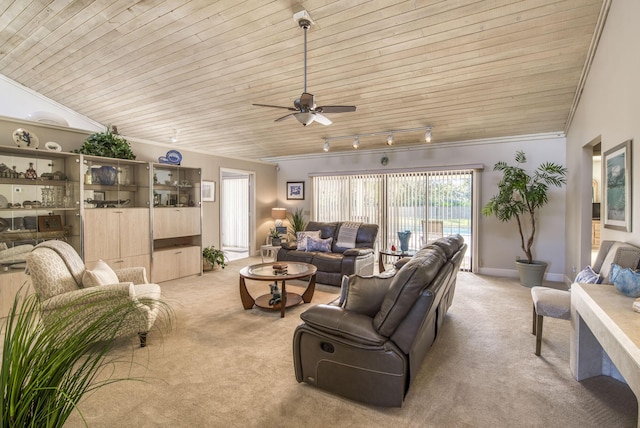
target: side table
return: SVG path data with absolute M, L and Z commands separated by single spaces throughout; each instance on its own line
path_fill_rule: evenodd
M 411 250 L 403 251 L 399 250 L 393 251 L 389 249 L 379 250 L 379 272 L 381 273 L 385 271 L 383 260 L 383 256 L 390 256 L 395 257 L 399 259 L 405 257 L 411 257 L 416 254 L 416 250 Z
M 282 247 L 281 246 L 267 245 L 262 245 L 260 250 L 261 252 L 262 263 L 265 263 L 265 257 L 269 257 L 273 258 L 273 261 L 275 261 L 277 254 L 278 250 Z

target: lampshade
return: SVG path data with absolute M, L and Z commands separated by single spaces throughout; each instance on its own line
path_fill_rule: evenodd
M 272 218 L 277 219 L 285 219 L 286 217 L 286 209 L 284 208 L 272 208 L 271 213 Z

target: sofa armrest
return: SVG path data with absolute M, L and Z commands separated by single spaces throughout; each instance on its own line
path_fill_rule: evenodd
M 124 283 L 114 284 L 79 289 L 57 295 L 50 298 L 42 302 L 42 311 L 50 311 L 76 304 L 84 304 L 93 303 L 101 301 L 111 301 L 119 298 L 131 300 L 133 283 L 129 282 Z
M 321 304 L 313 307 L 301 314 L 302 320 L 309 326 L 324 332 L 366 345 L 377 346 L 384 344 L 388 339 L 377 333 L 373 326 L 373 318 L 368 316 L 344 309 L 337 306 Z
M 131 282 L 134 284 L 144 284 L 148 283 L 146 275 L 146 268 L 142 267 L 131 267 L 127 268 L 115 269 L 114 271 L 116 274 L 120 283 Z
M 297 248 L 297 241 L 293 240 L 295 241 L 292 241 L 282 242 L 281 247 L 282 248 L 286 250 L 296 250 Z
M 352 248 L 344 251 L 343 255 L 346 256 L 361 256 L 369 254 L 371 254 L 375 251 L 371 248 Z

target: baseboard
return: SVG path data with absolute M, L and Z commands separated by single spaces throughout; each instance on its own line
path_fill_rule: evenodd
M 479 274 L 484 275 L 500 277 L 519 278 L 518 271 L 514 269 L 507 269 L 485 268 L 480 268 L 478 271 Z M 566 283 L 565 279 L 565 275 L 560 273 L 545 273 L 545 281 L 556 282 L 561 282 Z

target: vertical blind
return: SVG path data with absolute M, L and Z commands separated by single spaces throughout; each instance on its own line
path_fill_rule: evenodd
M 249 220 L 248 216 L 249 210 L 249 177 L 243 177 L 239 178 L 222 178 L 222 191 L 225 195 L 224 204 L 221 204 L 223 229 L 222 232 L 222 247 L 243 249 L 249 247 L 248 224 Z
M 313 176 L 313 219 L 320 221 L 349 221 L 379 224 L 380 228 L 376 243 L 376 249 L 388 248 L 394 245 L 399 248 L 398 231 L 412 231 L 408 246 L 413 249 L 417 249 L 434 240 L 449 234 L 460 233 L 468 244 L 471 244 L 472 188 L 473 170 L 451 170 L 444 171 L 402 172 L 398 173 L 331 176 Z M 469 250 L 462 267 L 465 271 L 471 269 L 471 255 Z

